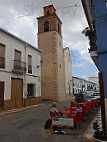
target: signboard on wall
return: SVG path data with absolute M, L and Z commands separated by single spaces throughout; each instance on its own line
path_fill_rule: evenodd
M 54 125 L 67 126 L 73 127 L 74 126 L 74 122 L 72 118 L 59 118 L 53 117 L 52 120 L 52 124 Z

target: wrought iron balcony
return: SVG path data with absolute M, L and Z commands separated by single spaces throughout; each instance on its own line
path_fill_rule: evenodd
M 5 58 L 1 57 L 0 58 L 0 68 L 3 68 L 4 70 L 5 66 Z
M 28 65 L 28 73 L 32 74 L 32 66 L 30 65 Z
M 13 64 L 14 64 L 13 69 L 15 71 L 26 72 L 26 63 L 21 61 L 15 60 L 14 59 Z

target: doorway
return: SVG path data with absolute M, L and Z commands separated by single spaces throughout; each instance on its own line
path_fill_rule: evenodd
M 11 106 L 12 108 L 16 107 L 19 108 L 17 107 L 22 107 L 23 105 L 23 80 L 21 79 L 16 79 L 12 78 L 11 81 Z
M 0 82 L 0 108 L 4 108 L 4 82 Z

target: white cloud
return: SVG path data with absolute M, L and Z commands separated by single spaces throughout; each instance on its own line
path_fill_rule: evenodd
M 85 64 L 83 63 L 77 63 L 72 65 L 77 68 L 84 67 Z
M 77 7 L 71 7 L 65 8 L 63 7 L 71 6 L 77 3 L 78 1 L 78 5 L 82 5 L 81 4 L 80 0 L 66 0 L 68 1 L 62 0 L 36 0 L 1 0 L 0 3 L 0 25 L 9 31 L 37 47 L 38 47 L 37 42 L 37 33 L 38 27 L 36 18 L 39 16 L 43 15 L 43 6 L 50 4 L 54 4 L 57 11 L 59 17 L 63 23 L 63 30 L 62 28 L 64 47 L 68 47 L 69 46 L 72 51 L 74 51 L 77 62 L 76 63 L 74 66 L 78 68 L 79 67 L 83 67 L 88 63 L 93 63 L 88 52 L 89 44 L 89 42 L 87 38 L 82 34 L 81 33 L 84 28 L 87 27 L 87 23 L 85 17 L 82 7 L 83 6 Z M 23 15 L 25 15 L 25 17 L 20 17 Z

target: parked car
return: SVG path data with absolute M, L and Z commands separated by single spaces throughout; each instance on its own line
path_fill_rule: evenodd
M 96 99 L 100 99 L 100 93 L 99 92 L 95 92 L 92 96 L 96 98 Z
M 96 99 L 98 102 L 99 105 L 100 103 L 100 97 L 101 99 L 100 94 L 99 92 L 96 92 L 92 95 L 95 99 L 96 97 Z
M 91 101 L 89 102 L 97 100 L 99 105 L 100 103 L 100 94 L 97 93 L 99 92 L 95 92 L 89 91 L 87 93 L 83 93 L 76 95 L 75 100 L 75 101 L 79 103 L 84 100 L 87 101 Z
M 85 101 L 91 101 L 98 100 L 94 97 L 93 96 L 94 92 L 88 92 L 84 94 L 83 97 Z

